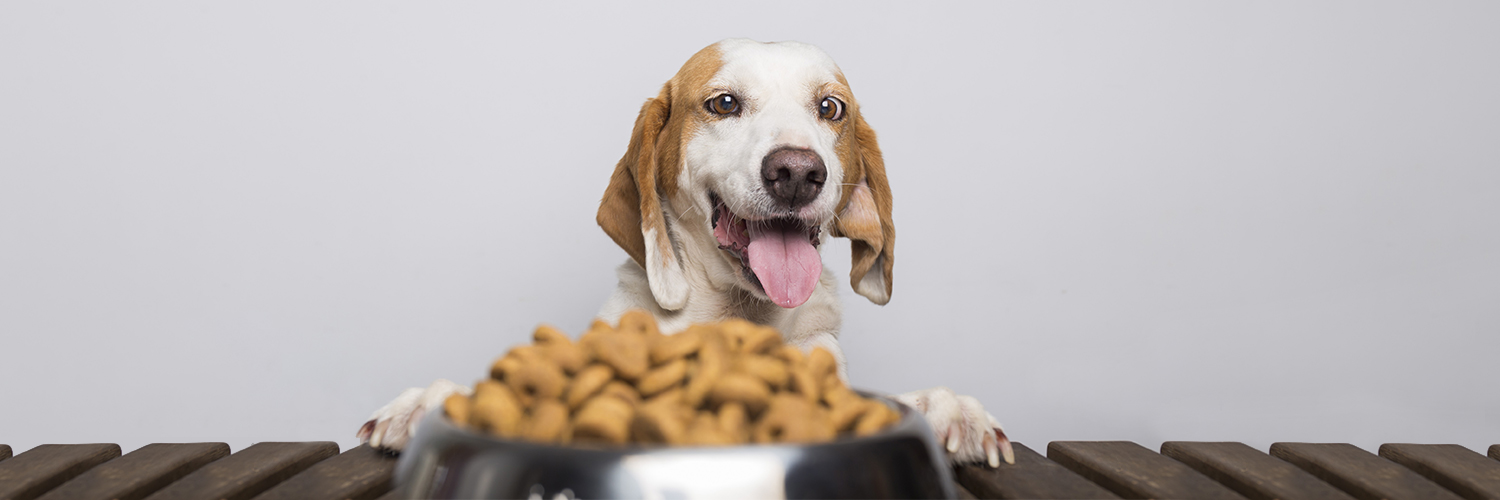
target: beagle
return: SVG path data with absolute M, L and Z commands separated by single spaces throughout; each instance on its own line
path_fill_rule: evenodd
M 619 284 L 598 315 L 613 323 L 628 309 L 643 309 L 654 314 L 663 333 L 675 333 L 694 323 L 713 322 L 736 317 L 779 328 L 787 342 L 808 349 L 821 346 L 836 356 L 840 376 L 847 379 L 844 357 L 838 343 L 841 314 L 835 274 L 822 265 L 819 247 L 831 236 L 849 238 L 852 253 L 850 283 L 855 291 L 880 306 L 891 300 L 895 231 L 892 215 L 892 195 L 878 143 L 840 69 L 829 56 L 815 46 L 794 42 L 765 43 L 731 38 L 711 45 L 694 54 L 640 111 L 625 154 L 614 169 L 597 213 L 597 223 L 631 258 L 617 269 Z M 1012 448 L 998 422 L 975 400 L 941 387 L 897 396 L 923 413 L 956 462 L 1013 462 Z M 426 409 L 437 407 L 448 395 L 468 389 L 442 379 L 426 389 L 410 389 L 373 415 L 358 434 L 362 440 L 386 449 L 400 450 Z

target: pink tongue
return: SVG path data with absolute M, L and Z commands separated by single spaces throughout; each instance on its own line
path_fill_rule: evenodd
M 778 305 L 785 308 L 793 308 L 807 301 L 817 284 L 822 269 L 820 255 L 811 242 L 805 230 L 794 229 L 788 230 L 773 227 L 767 228 L 758 224 L 750 223 L 748 229 L 750 240 L 746 253 L 752 270 L 761 283 L 768 296 Z

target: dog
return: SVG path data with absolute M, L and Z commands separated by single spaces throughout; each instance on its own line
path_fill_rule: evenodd
M 892 195 L 878 143 L 839 67 L 822 49 L 797 42 L 763 43 L 745 39 L 727 39 L 700 50 L 640 109 L 626 152 L 614 170 L 597 212 L 597 223 L 631 258 L 617 269 L 619 285 L 600 310 L 599 318 L 614 323 L 628 309 L 644 309 L 656 318 L 663 333 L 676 333 L 692 324 L 741 318 L 780 329 L 787 342 L 807 350 L 822 346 L 836 357 L 840 378 L 848 379 L 839 341 L 841 313 L 835 274 L 822 265 L 819 247 L 831 236 L 849 238 L 852 252 L 850 284 L 857 293 L 884 306 L 891 299 L 895 232 L 892 216 Z M 954 462 L 1014 463 L 1011 445 L 999 423 L 974 399 L 940 387 L 896 396 L 923 414 Z M 466 393 L 469 389 L 441 379 L 425 389 L 409 389 L 373 415 L 357 433 L 360 439 L 386 451 L 402 449 L 422 416 L 453 393 Z

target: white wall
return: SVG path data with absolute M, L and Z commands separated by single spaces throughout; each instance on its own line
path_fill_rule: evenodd
M 593 223 L 594 210 L 638 109 L 691 53 L 721 38 L 796 39 L 820 45 L 840 62 L 882 142 L 894 187 L 899 238 L 894 300 L 882 309 L 847 291 L 844 343 L 856 385 L 894 393 L 943 383 L 984 400 L 1018 440 L 1040 450 L 1050 440 L 1236 440 L 1264 449 L 1274 441 L 1458 443 L 1476 449 L 1500 442 L 1500 400 L 1494 387 L 1500 321 L 1500 8 L 1493 3 L 888 3 L 622 4 L 400 3 L 7 2 L 0 5 L 0 441 L 22 450 L 41 443 L 226 441 L 236 449 L 264 440 L 334 440 L 347 449 L 365 416 L 401 390 L 442 377 L 469 382 L 540 321 L 580 331 L 614 285 L 613 268 L 626 258 Z M 842 242 L 828 264 L 847 269 Z

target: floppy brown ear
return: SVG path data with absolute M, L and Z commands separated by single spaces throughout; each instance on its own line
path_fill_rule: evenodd
M 670 117 L 670 95 L 668 87 L 664 87 L 660 95 L 644 104 L 635 123 L 627 151 L 617 165 L 602 199 L 596 219 L 601 228 L 639 264 L 647 271 L 649 285 L 659 305 L 666 310 L 678 310 L 686 304 L 688 286 L 681 266 L 672 247 L 660 195 L 657 190 L 661 131 Z
M 883 305 L 889 301 L 892 293 L 895 231 L 892 216 L 892 196 L 887 179 L 881 152 L 874 132 L 861 115 L 855 115 L 851 164 L 846 166 L 844 204 L 834 224 L 833 235 L 851 239 L 852 264 L 850 278 L 854 290 L 876 304 Z

